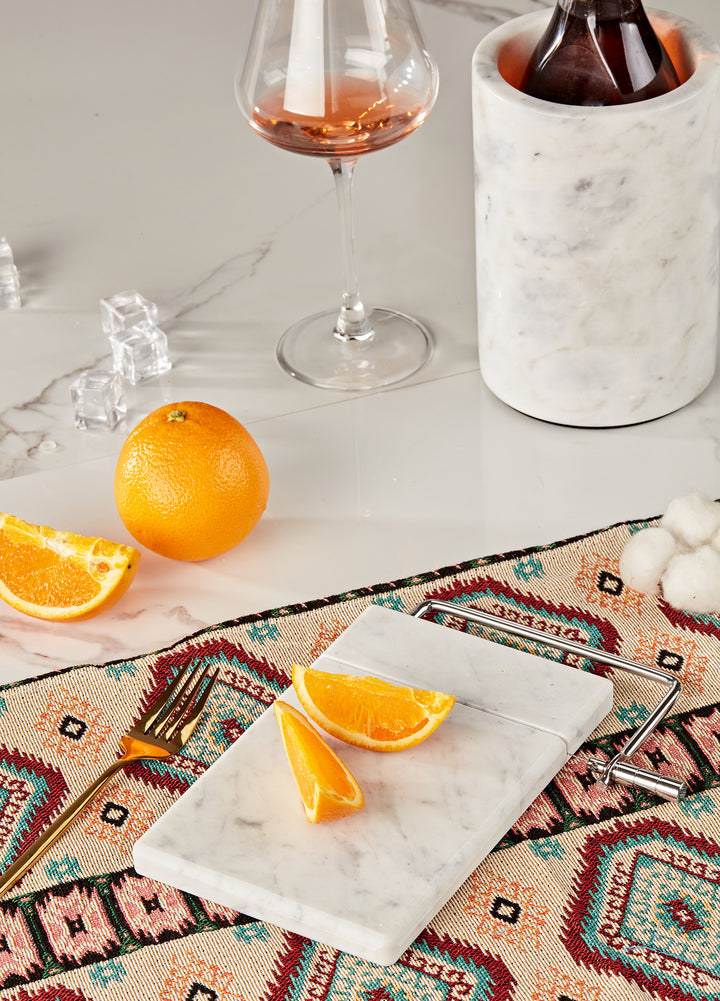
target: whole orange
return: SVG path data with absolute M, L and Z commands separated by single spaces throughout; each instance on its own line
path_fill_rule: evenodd
M 201 402 L 183 402 L 161 406 L 141 421 L 124 442 L 116 467 L 114 489 L 117 508 L 125 527 L 139 543 L 158 554 L 175 559 L 193 561 L 206 559 L 230 550 L 252 531 L 265 510 L 269 491 L 269 475 L 265 460 L 255 440 L 239 421 L 221 409 Z

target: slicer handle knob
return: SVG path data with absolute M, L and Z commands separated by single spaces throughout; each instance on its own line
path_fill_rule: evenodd
M 687 786 L 685 782 L 669 776 L 665 776 L 645 769 L 639 768 L 625 761 L 620 761 L 611 762 L 608 779 L 623 786 L 641 789 L 667 800 L 676 800 L 685 798 L 687 794 Z M 604 773 L 608 763 L 596 758 L 592 758 L 588 760 L 589 769 L 598 777 Z

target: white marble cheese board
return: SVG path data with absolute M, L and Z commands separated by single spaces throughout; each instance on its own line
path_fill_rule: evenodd
M 139 873 L 381 965 L 393 963 L 510 828 L 612 707 L 613 686 L 607 679 L 379 606 L 370 606 L 314 664 L 329 672 L 372 674 L 393 682 L 449 692 L 458 700 L 444 724 L 422 744 L 406 751 L 382 754 L 356 748 L 328 738 L 363 787 L 366 805 L 358 814 L 334 823 L 311 825 L 306 820 L 285 755 L 272 708 L 265 712 L 134 846 L 134 864 Z M 292 688 L 282 698 L 299 707 Z

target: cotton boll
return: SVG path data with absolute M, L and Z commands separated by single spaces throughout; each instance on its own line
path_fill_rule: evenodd
M 720 529 L 720 503 L 716 503 L 700 492 L 696 492 L 673 499 L 668 506 L 659 524 L 692 550 L 707 543 Z
M 667 531 L 660 527 L 650 527 L 633 534 L 626 544 L 619 561 L 620 575 L 622 579 L 630 588 L 645 594 L 658 594 L 660 580 L 667 567 L 670 560 L 678 550 L 677 540 Z
M 672 558 L 662 579 L 661 583 L 664 599 L 674 607 L 692 613 L 707 614 L 720 613 L 720 553 L 709 546 L 703 546 L 694 552 L 678 554 Z

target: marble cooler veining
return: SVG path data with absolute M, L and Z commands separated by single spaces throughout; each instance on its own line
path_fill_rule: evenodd
M 476 48 L 472 67 L 480 369 L 489 388 L 503 401 L 531 416 L 576 426 L 611 426 L 637 423 L 672 412 L 694 399 L 711 381 L 716 361 L 718 314 L 718 153 L 720 133 L 720 49 L 690 21 L 665 12 L 649 11 L 658 33 L 676 40 L 671 50 L 688 78 L 675 92 L 637 104 L 606 108 L 566 107 L 528 97 L 511 85 L 513 64 L 523 65 L 548 20 L 547 11 L 519 17 L 490 32 Z
M 135 845 L 134 862 L 137 872 L 379 964 L 392 964 L 519 817 L 612 706 L 612 684 L 606 679 L 378 606 L 370 606 L 316 662 L 323 671 L 377 675 L 396 682 L 445 690 L 455 695 L 457 703 L 439 730 L 419 746 L 399 753 L 377 754 L 329 739 L 362 786 L 367 804 L 358 814 L 335 823 L 313 826 L 306 821 L 281 743 L 273 709 L 266 711 Z M 291 689 L 282 698 L 299 707 Z

